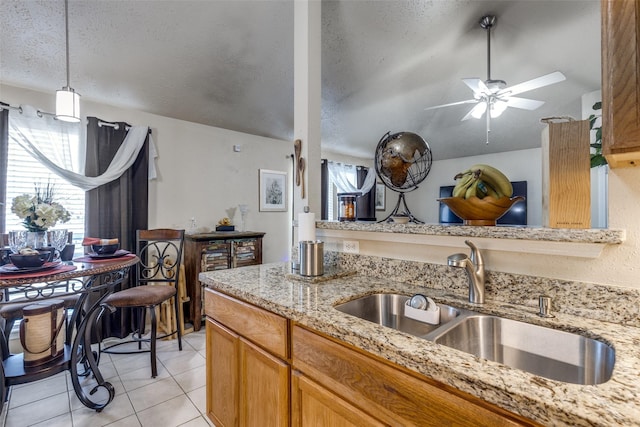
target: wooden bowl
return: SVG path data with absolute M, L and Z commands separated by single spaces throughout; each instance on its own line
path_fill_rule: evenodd
M 507 212 L 515 203 L 525 199 L 521 196 L 513 197 L 514 198 L 504 197 L 497 199 L 491 196 L 487 196 L 482 199 L 475 197 L 467 199 L 460 197 L 455 197 L 443 198 L 437 199 L 450 208 L 452 212 L 462 219 L 464 225 L 487 226 L 495 226 L 497 220 Z

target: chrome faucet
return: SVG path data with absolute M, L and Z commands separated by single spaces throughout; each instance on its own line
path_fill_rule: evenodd
M 447 259 L 447 264 L 450 266 L 460 268 L 465 268 L 469 281 L 469 300 L 471 303 L 484 304 L 485 283 L 485 273 L 482 255 L 476 246 L 470 240 L 465 240 L 465 244 L 471 248 L 470 258 L 461 253 L 450 255 Z

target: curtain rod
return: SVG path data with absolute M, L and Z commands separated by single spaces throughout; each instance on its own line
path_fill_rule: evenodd
M 101 127 L 106 126 L 114 128 L 116 130 L 120 129 L 118 128 L 120 127 L 118 123 L 115 123 L 105 122 L 101 120 L 98 121 L 98 126 Z M 126 127 L 125 125 L 125 130 L 127 131 L 132 127 L 127 125 Z
M 119 124 L 117 123 L 106 122 L 101 120 L 98 121 L 98 125 L 99 127 L 106 126 L 111 127 L 118 131 L 119 128 Z M 124 130 L 128 131 L 132 128 L 131 127 L 130 125 L 126 125 Z M 148 128 L 148 133 L 152 135 L 152 131 L 151 128 Z
M 23 110 L 22 105 L 14 106 L 8 104 L 4 105 L 0 104 L 0 111 L 4 110 L 4 109 L 17 111 L 21 114 L 23 114 Z M 98 125 L 99 127 L 106 126 L 112 127 L 116 130 L 120 129 L 118 123 L 112 123 L 106 122 L 99 120 Z M 42 111 L 38 109 L 36 112 L 37 116 L 41 118 L 45 116 L 50 116 L 54 118 L 54 120 L 58 120 L 55 114 Z M 126 126 L 124 130 L 129 131 L 131 126 Z M 149 134 L 152 134 L 151 128 L 149 128 Z
M 21 114 L 23 114 L 23 109 L 22 105 L 15 106 L 9 105 L 0 105 L 0 111 L 4 110 L 4 109 L 17 111 Z M 38 108 L 36 111 L 37 116 L 41 118 L 45 116 L 50 116 L 54 118 L 56 120 L 58 120 L 55 114 L 53 113 L 46 112 L 42 111 Z

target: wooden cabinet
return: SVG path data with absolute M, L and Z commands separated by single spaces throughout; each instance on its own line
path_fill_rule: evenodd
M 238 393 L 239 375 L 239 336 L 232 331 L 207 318 L 206 329 L 206 373 L 207 377 L 206 386 L 206 401 L 207 415 L 216 425 L 225 426 L 237 426 L 239 417 Z
M 336 409 L 343 405 L 353 405 L 385 425 L 410 425 L 433 426 L 451 425 L 475 427 L 486 426 L 538 426 L 538 424 L 441 383 L 409 372 L 381 359 L 342 344 L 299 326 L 294 326 L 292 333 L 292 364 L 294 369 L 314 381 L 322 388 L 333 391 L 337 398 L 330 408 Z M 293 426 L 315 425 L 305 423 L 305 411 L 300 409 L 298 404 L 293 420 L 301 421 Z M 316 397 L 323 394 L 316 391 Z
M 382 427 L 386 425 L 381 423 L 364 412 L 355 407 L 306 377 L 299 372 L 294 371 L 292 378 L 292 425 L 310 427 L 358 427 L 362 426 L 375 427 Z
M 286 319 L 264 310 L 237 300 L 218 292 L 205 289 L 205 302 L 207 342 L 207 415 L 217 427 L 244 426 L 262 426 L 285 427 L 290 426 L 290 366 L 288 362 L 289 354 L 289 323 Z
M 203 300 L 202 285 L 198 278 L 200 272 L 262 264 L 262 240 L 265 232 L 216 232 L 212 233 L 189 234 L 185 236 L 184 258 L 187 294 L 190 299 L 188 312 L 185 320 L 192 323 L 196 331 L 200 330 L 203 313 Z
M 640 0 L 602 0 L 602 66 L 603 152 L 611 167 L 640 166 Z

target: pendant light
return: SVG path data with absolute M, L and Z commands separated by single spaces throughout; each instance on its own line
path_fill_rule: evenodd
M 69 57 L 69 40 L 68 17 L 68 0 L 65 0 L 65 29 L 66 51 L 66 86 L 56 92 L 56 118 L 63 121 L 70 122 L 80 122 L 80 95 L 73 90 L 70 86 Z

